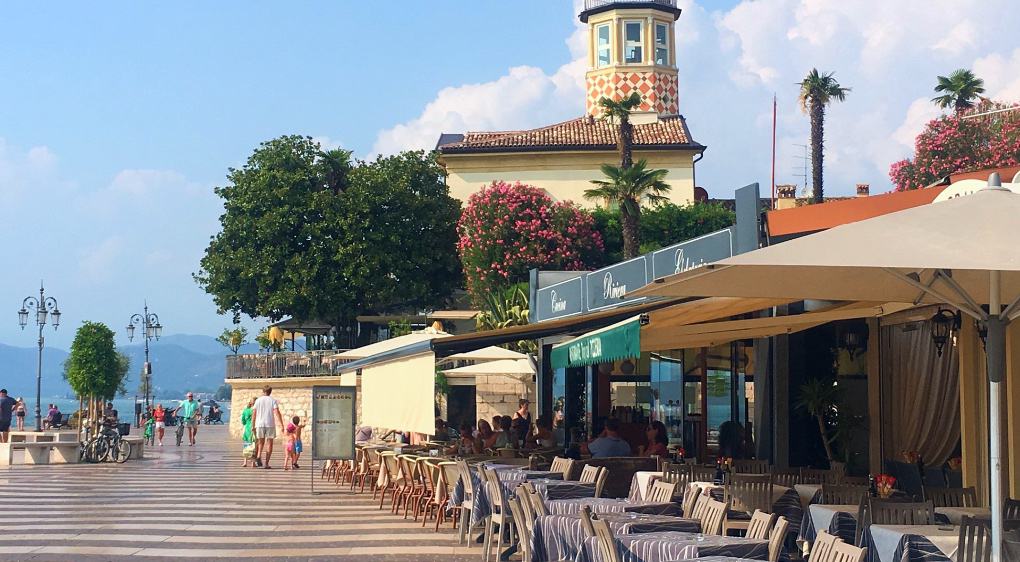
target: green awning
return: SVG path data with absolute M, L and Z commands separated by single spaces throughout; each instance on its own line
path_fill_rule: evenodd
M 640 356 L 640 315 L 586 334 L 564 343 L 553 346 L 551 356 L 552 368 L 567 368 L 606 363 L 628 358 L 636 358 Z

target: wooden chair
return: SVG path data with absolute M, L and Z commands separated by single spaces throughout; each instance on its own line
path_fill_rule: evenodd
M 690 469 L 689 465 L 678 463 L 672 463 L 666 462 L 663 467 L 663 476 L 660 481 L 676 484 L 676 490 L 682 491 L 686 490 L 687 486 L 690 482 Z
M 871 524 L 886 525 L 934 525 L 934 507 L 931 502 L 900 502 L 871 498 L 869 501 L 868 516 Z
M 845 476 L 845 475 L 841 477 L 840 482 L 844 485 L 869 487 L 869 480 L 867 476 Z
M 784 516 L 779 516 L 773 525 L 769 537 L 769 562 L 778 562 L 783 554 L 784 546 L 789 526 L 788 520 Z
M 800 468 L 800 484 L 814 484 L 818 485 L 829 484 L 836 484 L 838 480 L 835 474 L 828 470 L 805 468 Z
M 382 509 L 388 492 L 392 505 L 393 497 L 398 491 L 401 485 L 401 476 L 399 464 L 396 453 L 390 451 L 386 451 L 381 454 L 382 470 L 386 477 L 385 483 L 380 490 L 380 499 L 379 508 Z
M 822 499 L 820 503 L 830 505 L 859 505 L 862 499 L 869 497 L 869 489 L 866 487 L 822 484 Z
M 591 506 L 586 505 L 581 508 L 580 514 L 582 531 L 586 537 L 594 537 L 596 534 L 593 525 L 593 516 Z
M 695 518 L 694 514 L 696 503 L 701 495 L 701 488 L 696 486 L 688 486 L 683 496 L 683 505 L 682 503 L 683 516 L 687 518 Z
M 783 487 L 792 488 L 796 485 L 801 483 L 799 470 L 784 470 L 780 471 L 774 470 L 772 472 L 773 481 L 774 485 L 785 486 Z
M 673 501 L 673 497 L 676 489 L 676 484 L 674 483 L 662 481 L 661 480 L 653 483 L 652 487 L 646 499 L 647 501 L 657 503 L 669 503 Z
M 975 507 L 977 504 L 976 492 L 974 487 L 960 488 L 932 487 L 925 486 L 924 491 L 925 497 L 937 507 Z
M 963 516 L 961 520 L 958 549 L 956 556 L 956 562 L 990 562 L 992 550 L 991 532 L 986 523 L 968 516 Z
M 738 460 L 735 460 L 733 465 L 734 471 L 738 474 L 768 474 L 770 471 L 770 466 L 768 460 L 757 460 L 742 459 Z
M 811 547 L 809 562 L 830 562 L 833 549 L 836 543 L 842 542 L 837 536 L 830 534 L 825 530 L 819 530 L 815 540 Z
M 536 493 L 529 494 L 533 510 L 536 516 L 543 515 L 549 515 L 549 511 L 544 498 L 540 493 Z
M 705 534 L 722 535 L 723 531 L 723 525 L 730 507 L 729 503 L 708 499 L 703 513 L 701 519 L 702 532 Z
M 746 538 L 753 539 L 768 539 L 771 528 L 775 519 L 775 515 L 758 510 L 755 510 L 748 525 Z
M 605 483 L 608 477 L 609 469 L 606 467 L 600 467 L 596 476 L 595 481 L 595 497 L 599 498 L 602 497 L 602 493 L 604 488 Z
M 742 511 L 750 514 L 757 510 L 768 512 L 772 511 L 773 486 L 770 475 L 733 475 L 730 484 L 724 487 L 724 501 L 731 503 L 733 511 Z
M 694 465 L 690 467 L 690 482 L 702 482 L 713 483 L 715 478 L 716 468 Z
M 560 457 L 554 457 L 549 471 L 563 473 L 563 479 L 568 480 L 570 476 L 570 473 L 574 465 L 575 461 L 571 459 Z
M 867 554 L 867 549 L 848 544 L 842 541 L 837 541 L 833 546 L 829 556 L 829 562 L 864 562 Z
M 523 510 L 521 501 L 517 498 L 510 498 L 507 502 L 514 523 L 514 527 L 517 529 L 518 541 L 523 557 L 522 560 L 526 561 L 531 560 L 531 542 L 528 538 L 530 531 L 526 521 L 526 517 Z
M 592 521 L 593 526 L 603 558 L 607 562 L 622 562 L 622 558 L 616 543 L 615 537 L 607 523 L 604 520 L 596 519 Z
M 436 531 L 438 531 L 439 527 L 446 519 L 446 513 L 450 506 L 450 499 L 455 491 L 456 485 L 460 477 L 460 471 L 456 462 L 448 461 L 439 463 L 445 495 L 439 509 L 436 525 Z M 452 524 L 454 528 L 458 527 L 459 518 L 462 511 L 461 509 L 453 510 Z
M 459 476 L 463 484 L 464 491 L 462 502 L 460 507 L 461 515 L 461 522 L 458 535 L 459 542 L 462 544 L 470 533 L 470 528 L 471 516 L 475 499 L 474 487 L 471 469 L 465 460 L 460 460 L 456 462 L 458 470 Z M 469 546 L 472 541 L 468 541 Z
M 585 465 L 582 470 L 580 477 L 579 482 L 584 483 L 595 483 L 597 478 L 600 471 L 600 467 L 592 465 Z
M 685 514 L 684 516 L 688 518 L 701 520 L 708 506 L 708 502 L 713 500 L 708 493 L 704 494 L 701 494 L 695 497 L 693 501 L 693 508 L 689 511 L 690 515 Z
M 483 545 L 483 558 L 485 562 L 489 561 L 491 551 L 493 534 L 496 534 L 496 550 L 498 558 L 503 549 L 503 537 L 508 525 L 512 526 L 511 516 L 502 486 L 495 471 L 483 468 L 482 470 L 485 475 L 485 485 L 491 508 L 491 512 L 485 525 L 485 537 Z
M 420 493 L 414 506 L 414 522 L 420 513 L 423 517 L 423 528 L 428 513 L 429 505 L 431 504 L 436 493 L 436 468 L 434 463 L 425 456 L 415 462 L 419 465 L 419 475 L 421 486 Z
M 1003 520 L 1008 521 L 1013 521 L 1020 520 L 1020 500 L 1011 498 L 1006 498 L 1004 504 Z

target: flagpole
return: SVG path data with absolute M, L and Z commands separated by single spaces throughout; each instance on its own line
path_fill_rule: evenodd
M 771 208 L 775 210 L 776 198 L 775 164 L 776 160 L 776 141 L 777 119 L 777 101 L 776 96 L 774 93 L 773 102 L 772 141 L 771 183 Z

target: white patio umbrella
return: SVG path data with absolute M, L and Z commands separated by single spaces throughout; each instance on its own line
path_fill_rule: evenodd
M 473 361 L 480 361 L 518 360 L 528 358 L 527 354 L 514 351 L 504 348 L 496 346 L 490 346 L 484 348 L 462 353 L 451 355 L 443 358 L 442 361 L 468 360 Z
M 683 297 L 745 297 L 922 303 L 951 305 L 987 325 L 986 352 L 990 391 L 990 455 L 994 560 L 1000 560 L 1002 524 L 1000 388 L 1005 366 L 1005 329 L 1009 322 L 1020 316 L 1020 196 L 1002 188 L 998 174 L 992 174 L 986 188 L 971 195 L 929 204 L 846 225 L 716 262 L 701 268 L 658 280 L 629 295 Z

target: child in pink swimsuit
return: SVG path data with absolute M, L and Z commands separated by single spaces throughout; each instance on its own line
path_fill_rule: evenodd
M 297 462 L 303 450 L 301 435 L 304 424 L 302 424 L 299 416 L 294 416 L 291 421 L 286 427 L 286 435 L 287 439 L 286 452 L 284 463 L 284 469 L 287 470 L 300 468 Z

